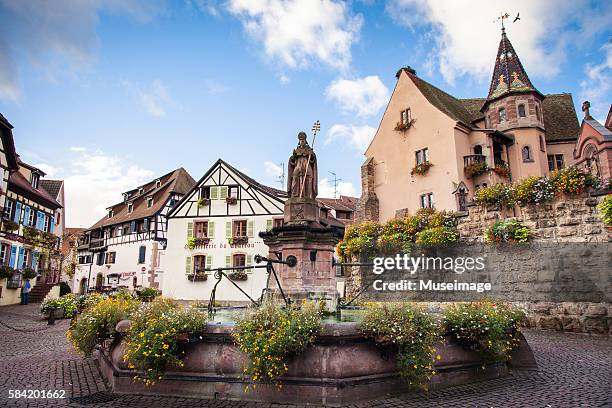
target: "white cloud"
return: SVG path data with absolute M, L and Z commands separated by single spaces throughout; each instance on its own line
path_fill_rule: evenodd
M 603 124 L 610 107 L 610 94 L 612 91 L 612 43 L 606 43 L 602 48 L 604 60 L 598 64 L 586 64 L 584 71 L 586 78 L 580 82 L 581 91 L 580 96 L 582 101 L 587 100 L 591 103 L 590 114 Z
M 255 39 L 262 42 L 267 57 L 280 62 L 292 68 L 305 68 L 318 60 L 334 68 L 344 70 L 349 67 L 351 60 L 351 47 L 358 39 L 363 20 L 361 15 L 352 16 L 350 12 L 350 4 L 340 1 L 332 0 L 229 0 L 226 5 L 229 12 L 240 19 L 246 32 Z
M 122 84 L 130 91 L 134 94 L 148 114 L 157 117 L 162 117 L 166 116 L 168 107 L 177 106 L 170 96 L 167 87 L 159 79 L 155 79 L 148 88 L 143 89 L 131 82 L 127 81 L 123 81 Z
M 279 77 L 279 83 L 280 81 L 281 85 L 285 85 L 289 83 L 290 83 L 290 78 L 284 74 L 281 74 Z
M 71 146 L 69 150 L 73 152 L 85 152 L 87 149 L 85 147 L 81 146 Z
M 106 208 L 121 201 L 121 193 L 132 188 L 136 187 L 153 178 L 153 172 L 134 165 L 129 165 L 126 158 L 110 155 L 100 151 L 90 152 L 79 152 L 71 162 L 71 167 L 64 176 L 66 193 L 66 217 L 68 226 L 74 226 L 89 227 L 106 213 Z
M 326 178 L 324 178 L 319 181 L 318 190 L 318 196 L 322 198 L 338 198 L 334 196 L 334 187 L 333 182 Z M 337 196 L 341 195 L 352 196 L 352 197 L 356 196 L 356 190 L 352 182 L 346 182 L 340 181 L 337 185 Z
M 500 37 L 500 26 L 494 17 L 500 14 L 499 3 L 488 0 L 392 0 L 387 3 L 386 9 L 389 15 L 398 23 L 414 29 L 419 26 L 425 26 L 430 29 L 435 39 L 435 47 L 432 51 L 438 69 L 450 84 L 463 75 L 472 76 L 481 81 L 489 80 Z M 597 32 L 606 29 L 612 16 L 612 3 L 604 2 L 595 6 L 588 0 L 578 0 L 569 2 L 520 0 L 515 0 L 504 9 L 513 17 L 520 11 L 521 20 L 514 24 L 510 20 L 506 20 L 507 34 L 530 76 L 554 76 L 559 72 L 571 46 L 580 46 L 576 39 L 584 43 Z M 427 39 L 429 35 L 421 37 Z
M 365 151 L 370 143 L 376 132 L 376 128 L 366 125 L 360 126 L 340 124 L 335 124 L 330 129 L 325 140 L 325 144 L 327 145 L 337 140 L 348 141 L 350 144 L 361 152 Z
M 267 175 L 277 178 L 279 177 L 283 174 L 283 170 L 281 166 L 270 161 L 265 161 L 264 164 L 265 171 Z
M 341 110 L 346 113 L 354 113 L 360 116 L 376 115 L 387 103 L 389 99 L 389 90 L 380 79 L 378 76 L 368 76 L 363 78 L 359 78 L 354 80 L 340 79 L 333 81 L 326 89 L 326 97 L 338 104 Z
M 126 14 L 142 22 L 147 22 L 159 14 L 165 7 L 165 0 L 91 0 L 87 1 L 75 0 L 60 0 L 48 1 L 42 0 L 22 1 L 0 0 L 0 15 L 2 19 L 0 26 L 0 98 L 16 101 L 22 93 L 18 73 L 23 65 L 30 64 L 42 71 L 46 78 L 55 79 L 61 74 L 72 74 L 83 71 L 95 60 L 95 52 L 99 42 L 96 32 L 99 11 L 105 11 L 118 14 Z
M 59 173 L 62 170 L 52 165 L 45 163 L 38 163 L 33 166 L 41 170 L 45 173 L 46 173 L 46 177 L 52 178 L 53 177 Z

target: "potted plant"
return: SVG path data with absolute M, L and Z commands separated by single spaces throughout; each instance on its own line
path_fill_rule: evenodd
M 228 239 L 228 243 L 231 245 L 239 245 L 248 243 L 248 237 L 246 236 L 237 236 Z
M 208 198 L 200 198 L 197 202 L 198 208 L 201 208 L 210 204 L 210 199 Z
M 483 174 L 489 171 L 488 165 L 484 161 L 482 162 L 473 162 L 468 164 L 464 167 L 464 171 L 467 177 L 472 177 L 477 176 L 481 174 Z
M 418 164 L 414 166 L 411 172 L 411 176 L 416 174 L 420 175 L 424 175 L 429 169 L 429 168 L 433 166 L 429 161 L 425 161 L 425 162 Z
M 18 224 L 12 221 L 7 219 L 8 220 L 3 220 L 2 223 L 4 227 L 5 230 L 10 232 L 18 230 L 19 226 Z
M 210 242 L 210 238 L 206 237 L 195 238 L 196 244 L 196 246 L 201 246 L 206 245 Z
M 24 268 L 22 271 L 22 278 L 25 279 L 32 279 L 38 276 L 38 273 L 34 270 L 30 268 Z
M 17 271 L 13 268 L 7 265 L 1 265 L 0 268 L 0 279 L 10 279 L 15 273 Z
M 411 127 L 412 121 L 410 121 L 406 123 L 401 123 L 397 122 L 395 128 L 396 131 L 405 131 Z
M 510 170 L 508 166 L 500 164 L 496 164 L 494 168 L 492 170 L 497 174 L 502 177 L 507 178 L 509 178 L 510 174 Z
M 246 281 L 248 277 L 248 275 L 242 270 L 236 270 L 228 274 L 228 278 L 234 281 Z
M 227 196 L 229 197 L 226 197 L 226 203 L 232 205 L 236 204 L 238 200 L 236 197 Z
M 149 302 L 153 300 L 158 294 L 158 293 L 157 289 L 150 287 L 144 287 L 146 288 L 141 288 L 136 291 L 137 295 L 139 299 L 145 302 Z
M 208 276 L 206 273 L 202 272 L 197 272 L 195 273 L 187 274 L 187 279 L 191 281 L 206 281 L 208 277 Z

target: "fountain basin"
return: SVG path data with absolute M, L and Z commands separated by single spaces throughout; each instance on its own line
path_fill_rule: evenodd
M 251 383 L 242 375 L 248 359 L 231 340 L 232 325 L 222 324 L 209 324 L 201 340 L 184 345 L 185 354 L 184 367 L 169 370 L 164 379 L 149 387 L 133 380 L 135 372 L 129 369 L 123 359 L 125 345 L 123 341 L 117 342 L 108 349 L 101 350 L 96 355 L 101 371 L 114 392 L 133 394 L 145 394 L 222 399 L 233 399 L 288 403 L 312 404 L 334 406 L 398 394 L 409 391 L 405 381 L 399 376 L 393 353 L 377 346 L 359 332 L 357 323 L 325 323 L 313 346 L 289 360 L 287 375 L 282 378 L 283 386 L 281 390 L 270 384 L 257 384 L 256 388 L 245 392 L 245 386 Z M 438 389 L 471 382 L 496 378 L 506 375 L 508 370 L 505 362 L 485 363 L 480 354 L 464 349 L 449 335 L 438 345 L 436 353 L 441 356 L 435 365 L 437 373 L 431 380 L 429 389 Z M 535 358 L 523 337 L 520 347 L 514 353 L 512 363 L 514 367 L 535 368 Z

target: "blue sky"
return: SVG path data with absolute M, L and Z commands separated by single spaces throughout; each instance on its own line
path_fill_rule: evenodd
M 395 82 L 395 73 L 400 66 L 411 65 L 421 77 L 458 97 L 485 97 L 501 32 L 495 18 L 502 11 L 515 15 L 520 12 L 521 21 L 507 24 L 507 32 L 533 83 L 543 93 L 572 92 L 576 105 L 589 98 L 595 118 L 604 119 L 612 100 L 611 2 L 599 1 L 514 1 L 398 0 L 341 2 L 337 0 L 203 0 L 195 1 L 92 0 L 22 1 L 0 0 L 0 111 L 13 123 L 17 149 L 24 160 L 48 171 L 50 177 L 67 179 L 67 218 L 69 226 L 87 226 L 95 222 L 107 206 L 119 200 L 121 192 L 183 165 L 197 180 L 219 156 L 260 181 L 277 187 L 278 163 L 286 162 L 300 130 L 308 131 L 316 119 L 323 126 L 316 143 L 323 195 L 331 194 L 329 170 L 341 177 L 340 192 L 359 195 L 359 171 L 365 147 L 374 133 Z

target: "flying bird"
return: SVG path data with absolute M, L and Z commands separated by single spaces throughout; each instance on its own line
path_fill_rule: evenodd
M 520 20 L 520 16 L 519 18 L 520 13 L 521 12 L 517 13 L 516 17 L 514 18 L 513 23 L 519 20 Z

